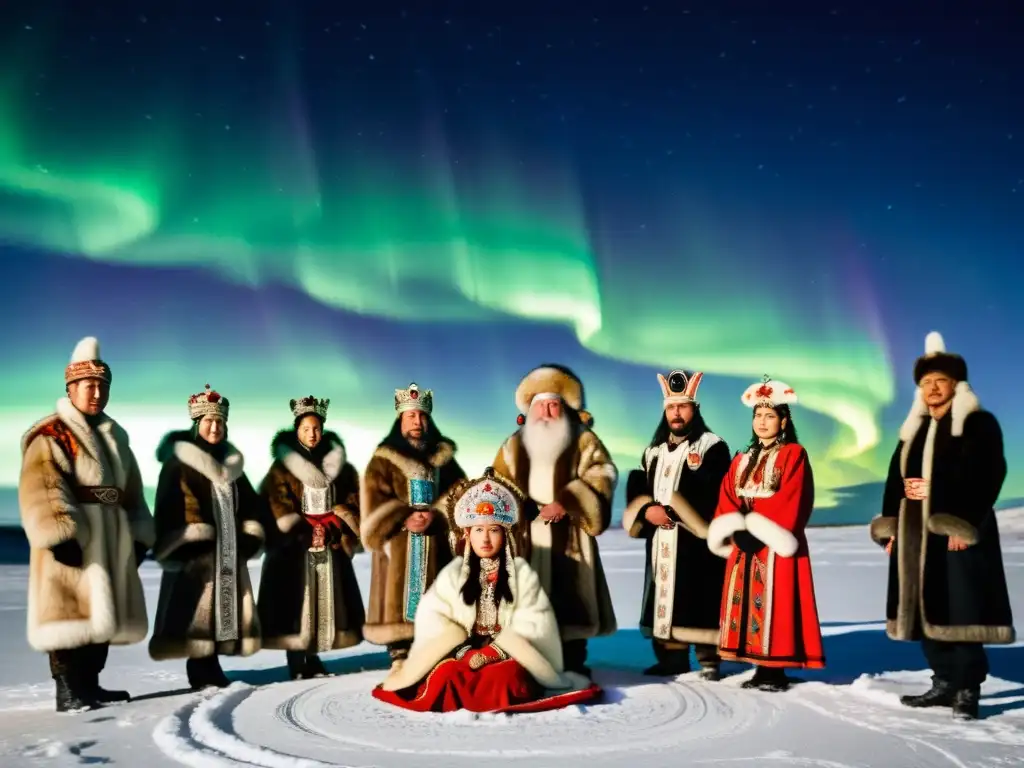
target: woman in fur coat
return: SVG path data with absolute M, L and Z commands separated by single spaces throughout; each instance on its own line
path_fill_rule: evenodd
M 189 685 L 195 690 L 207 687 L 226 687 L 229 683 L 219 663 L 218 655 L 249 656 L 260 649 L 260 631 L 247 564 L 261 549 L 265 533 L 260 522 L 262 502 L 244 472 L 244 457 L 227 439 L 228 400 L 207 385 L 206 390 L 189 398 L 188 409 L 193 422 L 191 430 L 168 433 L 158 449 L 158 459 L 163 465 L 159 479 L 154 514 L 157 536 L 154 557 L 164 570 L 149 654 L 155 660 L 185 658 Z
M 453 508 L 447 512 L 452 528 L 464 531 L 457 548 L 462 552 L 439 573 L 416 610 L 414 639 L 408 658 L 373 691 L 374 698 L 399 707 L 420 712 L 447 712 L 463 709 L 475 712 L 534 712 L 555 709 L 590 701 L 601 695 L 601 688 L 582 675 L 564 669 L 560 632 L 551 603 L 541 586 L 538 575 L 525 559 L 515 557 L 510 530 L 518 523 L 524 497 L 512 481 L 488 468 L 481 479 L 457 482 L 447 500 Z
M 274 462 L 259 489 L 269 511 L 267 552 L 260 581 L 258 611 L 263 632 L 263 647 L 285 650 L 291 679 L 311 678 L 328 674 L 317 653 L 348 648 L 361 642 L 364 608 L 351 559 L 359 548 L 359 478 L 356 469 L 347 460 L 344 446 L 338 434 L 322 431 L 330 401 L 310 396 L 289 401 L 295 426 L 276 434 L 272 444 Z

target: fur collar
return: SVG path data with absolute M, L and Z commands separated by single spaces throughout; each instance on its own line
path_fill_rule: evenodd
M 126 468 L 131 449 L 127 433 L 117 422 L 103 413 L 95 427 L 90 426 L 85 417 L 71 402 L 67 397 L 59 399 L 56 404 L 56 412 L 33 425 L 22 437 L 22 451 L 27 450 L 29 444 L 42 428 L 53 422 L 58 420 L 67 426 L 80 446 L 94 459 L 99 466 L 104 480 L 97 480 L 97 484 L 121 482 L 122 476 L 127 477 Z M 110 467 L 108 460 L 108 452 L 115 462 L 117 466 Z M 104 441 L 111 451 L 102 450 L 100 440 Z
M 279 431 L 272 441 L 272 455 L 274 459 L 281 462 L 288 471 L 304 485 L 313 488 L 324 488 L 332 484 L 346 464 L 346 451 L 340 436 L 333 432 L 325 432 L 322 437 L 323 441 L 331 446 L 324 456 L 322 462 L 322 469 L 305 457 L 299 449 L 297 437 L 293 429 Z
M 229 442 L 226 446 L 226 453 L 223 464 L 193 442 L 190 430 L 169 432 L 161 441 L 157 451 L 157 459 L 163 464 L 172 457 L 198 472 L 213 483 L 230 483 L 236 481 L 244 472 L 244 457 L 238 449 Z
M 411 447 L 409 451 L 401 451 L 391 444 L 381 444 L 376 450 L 374 455 L 379 456 L 402 468 L 407 475 L 416 474 L 415 469 L 410 471 L 409 467 L 423 466 L 423 460 L 413 454 Z M 427 459 L 429 466 L 438 469 L 447 464 L 453 459 L 455 451 L 455 444 L 447 439 L 442 439 Z
M 980 409 L 980 402 L 967 382 L 961 380 L 956 386 L 951 408 L 952 423 L 950 432 L 954 436 L 961 436 L 963 432 L 963 427 L 967 417 Z M 929 415 L 929 411 L 924 401 L 919 388 L 917 388 L 911 409 L 901 427 L 899 432 L 900 438 L 903 442 L 908 442 L 913 439 L 921 425 L 921 420 Z

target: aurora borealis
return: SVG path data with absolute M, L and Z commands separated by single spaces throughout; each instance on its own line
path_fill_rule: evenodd
M 1024 78 L 1011 27 L 998 17 L 859 17 L 854 10 L 822 9 L 798 23 L 756 12 L 679 11 L 677 3 L 645 3 L 628 14 L 597 3 L 543 18 L 540 4 L 522 3 L 515 12 L 426 13 L 383 2 L 361 16 L 313 3 L 247 3 L 244 16 L 214 4 L 174 7 L 117 1 L 103 14 L 42 2 L 0 32 L 0 295 L 7 366 L 0 389 L 0 487 L 17 485 L 20 434 L 62 394 L 62 370 L 78 337 L 96 334 L 115 373 L 110 413 L 128 428 L 147 483 L 156 482 L 155 446 L 164 432 L 187 424 L 185 400 L 208 382 L 232 400 L 230 438 L 242 448 L 254 483 L 270 465 L 269 440 L 290 421 L 288 398 L 309 394 L 332 398 L 328 427 L 340 431 L 360 470 L 392 420 L 392 390 L 413 381 L 434 390 L 437 424 L 457 442 L 466 471 L 481 471 L 515 423 L 513 392 L 521 374 L 543 361 L 561 361 L 582 375 L 596 428 L 625 471 L 634 466 L 657 421 L 661 402 L 654 371 L 683 367 L 707 372 L 700 394 L 705 417 L 736 451 L 749 437 L 749 415 L 738 396 L 765 372 L 794 386 L 801 398 L 796 424 L 812 458 L 823 510 L 856 496 L 863 520 L 875 513 L 871 485 L 881 479 L 912 396 L 911 368 L 933 328 L 967 358 L 975 391 L 1002 422 L 1011 471 L 1002 498 L 1024 497 L 1024 417 L 1016 397 L 1024 309 L 1017 295 L 1024 270 L 1024 133 L 1019 95 Z

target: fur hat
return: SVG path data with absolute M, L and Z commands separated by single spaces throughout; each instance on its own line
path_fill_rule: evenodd
M 663 395 L 663 407 L 676 403 L 699 405 L 697 398 L 697 392 L 703 377 L 703 372 L 695 372 L 688 374 L 681 370 L 672 370 L 667 377 L 658 372 L 657 376 Z
M 576 374 L 565 366 L 548 363 L 531 370 L 522 380 L 515 391 L 515 402 L 520 414 L 517 420 L 521 426 L 525 421 L 525 415 L 536 400 L 559 399 L 568 407 L 577 412 L 582 422 L 589 426 L 593 424 L 593 417 L 585 408 L 585 394 L 582 382 Z
M 761 382 L 757 382 L 746 389 L 741 398 L 741 402 L 749 407 L 754 408 L 760 405 L 764 405 L 773 408 L 782 405 L 789 405 L 799 401 L 793 388 L 784 382 L 771 379 L 769 375 L 765 374 Z
M 968 382 L 968 373 L 966 361 L 960 355 L 947 352 L 943 338 L 939 332 L 933 331 L 926 336 L 925 345 L 925 354 L 916 360 L 914 367 L 914 381 L 916 385 L 929 373 L 941 373 L 946 375 L 957 382 Z
M 85 337 L 78 342 L 73 351 L 70 361 L 65 370 L 65 384 L 68 385 L 74 382 L 91 378 L 99 379 L 109 384 L 112 380 L 112 374 L 109 365 L 100 359 L 100 349 L 98 340 L 94 337 Z
M 189 398 L 188 405 L 190 418 L 194 421 L 209 415 L 218 416 L 226 421 L 228 417 L 229 401 L 219 393 L 211 389 L 210 385 L 206 383 L 204 392 L 194 394 Z
M 326 422 L 330 399 L 325 399 L 321 400 L 311 395 L 302 398 L 292 399 L 289 402 L 289 406 L 295 419 L 311 414 L 318 416 L 322 422 Z
M 407 389 L 395 389 L 395 410 L 397 415 L 412 410 L 418 410 L 430 415 L 432 412 L 432 405 L 433 395 L 432 390 L 421 390 L 416 383 L 412 382 Z

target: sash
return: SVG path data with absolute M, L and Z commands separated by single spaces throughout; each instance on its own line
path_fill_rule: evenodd
M 212 504 L 217 530 L 215 554 L 214 595 L 215 638 L 217 642 L 239 640 L 238 571 L 237 532 L 235 522 L 235 512 L 237 505 L 234 483 L 211 483 Z
M 332 556 L 328 550 L 322 549 L 316 550 L 310 549 L 306 556 L 308 596 L 311 611 L 310 620 L 312 625 L 309 629 L 313 639 L 312 646 L 319 652 L 326 652 L 333 649 L 335 634 L 335 601 Z
M 663 640 L 670 640 L 673 620 L 676 567 L 676 558 L 679 534 L 678 525 L 668 529 L 658 527 L 652 541 L 652 567 L 654 579 L 655 597 L 653 616 L 653 627 L 654 637 Z
M 432 537 L 421 533 L 414 533 L 410 532 L 407 539 L 407 568 L 404 600 L 405 608 L 405 621 L 414 622 L 417 607 L 427 587 L 427 573 L 431 555 Z

